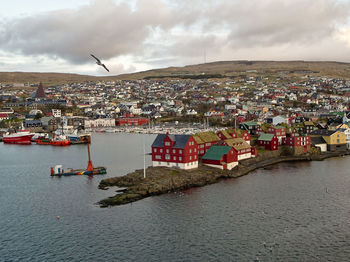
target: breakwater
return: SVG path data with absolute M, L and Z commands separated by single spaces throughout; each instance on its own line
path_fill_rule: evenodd
M 149 167 L 146 171 L 146 176 L 144 179 L 143 170 L 137 170 L 124 176 L 104 179 L 99 184 L 99 189 L 106 189 L 113 186 L 124 188 L 117 191 L 117 195 L 99 201 L 100 207 L 104 207 L 127 204 L 151 196 L 188 189 L 189 188 L 203 186 L 215 183 L 222 179 L 235 178 L 246 175 L 254 170 L 282 162 L 295 161 L 321 161 L 327 158 L 349 155 L 349 151 L 323 153 L 323 154 L 287 155 L 286 156 L 280 155 L 280 152 L 276 151 L 274 152 L 265 152 L 257 157 L 241 161 L 238 166 L 231 170 L 222 170 L 202 165 L 199 168 L 191 170 L 183 170 L 174 168 L 162 167 Z

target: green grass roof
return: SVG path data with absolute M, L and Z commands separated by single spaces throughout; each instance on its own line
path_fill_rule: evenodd
M 263 133 L 259 136 L 258 140 L 265 141 L 271 141 L 274 135 L 275 134 L 271 134 Z
M 211 146 L 204 156 L 203 155 L 202 159 L 213 160 L 221 160 L 222 156 L 226 154 L 230 151 L 231 147 L 229 146 L 218 146 L 212 145 L 214 146 Z

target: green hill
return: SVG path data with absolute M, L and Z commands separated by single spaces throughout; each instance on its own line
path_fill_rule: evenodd
M 125 79 L 170 79 L 179 78 L 186 79 L 213 78 L 232 77 L 240 75 L 284 75 L 289 76 L 310 74 L 309 75 L 323 76 L 350 79 L 350 63 L 332 62 L 288 61 L 223 61 L 194 65 L 190 65 L 182 67 L 171 67 L 160 69 L 155 69 L 136 73 L 101 77 L 64 73 L 40 73 L 18 72 L 0 72 L 0 83 L 4 84 L 23 83 L 37 83 L 41 82 L 45 85 L 90 81 L 107 81 Z

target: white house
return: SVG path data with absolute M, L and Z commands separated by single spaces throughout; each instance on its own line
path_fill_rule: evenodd
M 116 126 L 115 119 L 107 118 L 101 118 L 99 119 L 89 120 L 85 120 L 84 123 L 85 128 L 89 128 L 104 127 L 114 127 Z

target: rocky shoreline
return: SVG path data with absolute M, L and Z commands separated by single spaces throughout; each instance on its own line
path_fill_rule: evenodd
M 127 204 L 151 196 L 187 189 L 189 188 L 203 186 L 215 183 L 222 179 L 229 178 L 236 178 L 247 174 L 254 170 L 282 162 L 297 161 L 321 161 L 327 158 L 349 155 L 348 151 L 326 153 L 322 154 L 289 155 L 283 156 L 278 150 L 271 152 L 265 152 L 257 157 L 241 161 L 238 166 L 231 170 L 222 170 L 202 165 L 198 169 L 190 170 L 183 170 L 174 168 L 162 167 L 148 167 L 146 171 L 146 178 L 143 178 L 143 170 L 137 170 L 124 176 L 104 179 L 99 184 L 99 189 L 105 189 L 115 186 L 125 188 L 117 191 L 116 195 L 102 200 L 97 203 L 102 207 L 106 207 Z

